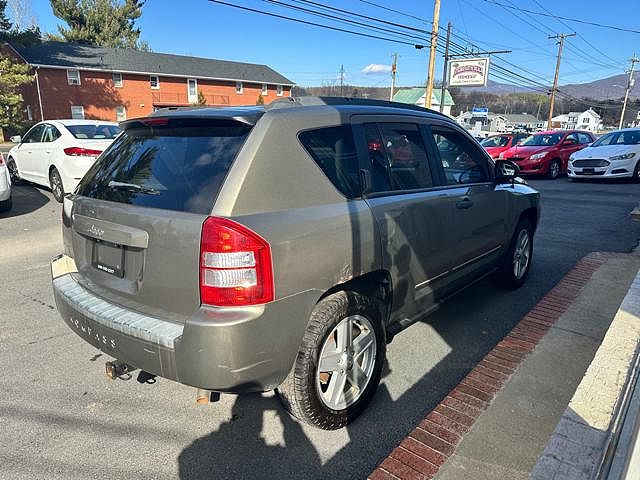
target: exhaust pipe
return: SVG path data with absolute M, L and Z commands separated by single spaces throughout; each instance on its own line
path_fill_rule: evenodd
M 220 393 L 203 389 L 198 388 L 196 391 L 196 404 L 204 404 L 211 403 L 219 401 L 220 397 Z
M 105 363 L 105 371 L 106 375 L 109 379 L 114 380 L 120 378 L 125 375 L 129 374 L 129 378 L 132 371 L 133 371 L 137 368 L 120 361 L 116 360 L 114 361 L 109 361 Z

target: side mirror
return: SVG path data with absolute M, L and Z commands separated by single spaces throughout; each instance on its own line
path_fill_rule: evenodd
M 567 139 L 562 142 L 562 146 L 571 146 L 576 144 L 576 142 L 575 140 Z
M 507 160 L 495 160 L 495 178 L 497 183 L 502 183 L 509 182 L 516 178 L 520 171 L 520 167 L 515 163 L 511 161 Z
M 17 144 L 21 143 L 22 139 L 20 135 L 16 135 L 9 138 L 12 143 L 17 143 Z

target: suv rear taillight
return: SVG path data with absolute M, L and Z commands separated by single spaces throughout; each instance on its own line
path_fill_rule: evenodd
M 226 218 L 208 217 L 203 224 L 200 251 L 200 295 L 202 304 L 221 306 L 244 306 L 268 303 L 274 299 L 274 283 L 270 244 L 260 236 L 246 227 Z
M 78 147 L 70 147 L 64 149 L 64 153 L 69 156 L 82 156 L 97 157 L 103 152 L 100 150 L 90 149 L 86 148 Z

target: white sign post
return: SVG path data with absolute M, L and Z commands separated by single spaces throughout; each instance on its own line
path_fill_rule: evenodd
M 477 58 L 473 59 L 457 59 L 449 61 L 449 73 L 448 86 L 454 87 L 483 86 L 487 85 L 490 62 L 490 58 Z

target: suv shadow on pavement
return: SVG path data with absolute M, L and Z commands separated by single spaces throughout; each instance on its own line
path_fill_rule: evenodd
M 29 184 L 20 184 L 12 186 L 13 205 L 10 211 L 0 212 L 0 219 L 15 217 L 31 213 L 45 206 L 51 201 L 49 197 L 42 193 L 39 188 Z M 56 203 L 56 208 L 59 208 Z
M 178 459 L 179 478 L 183 480 L 210 478 L 279 478 L 349 479 L 365 478 L 447 394 L 521 318 L 540 299 L 524 289 L 514 292 L 502 292 L 487 279 L 468 289 L 457 298 L 465 302 L 448 302 L 439 310 L 422 321 L 431 327 L 450 350 L 407 390 L 394 400 L 388 384 L 395 355 L 389 355 L 383 371 L 383 379 L 371 403 L 358 419 L 341 430 L 325 431 L 306 428 L 285 411 L 275 397 L 264 397 L 258 394 L 237 396 L 233 409 L 233 418 L 215 431 L 194 441 L 181 452 Z M 266 411 L 277 415 L 282 426 L 284 445 L 269 445 L 262 436 Z M 346 432 L 348 443 L 332 456 L 322 461 L 313 440 L 320 440 L 343 441 Z M 416 325 L 398 334 L 389 348 L 396 342 L 412 343 Z M 501 309 L 500 304 L 506 308 L 503 314 L 487 319 L 487 312 Z M 423 368 L 429 359 L 413 358 L 417 368 Z M 395 375 L 402 375 L 406 365 L 397 368 Z M 424 351 L 429 352 L 429 345 L 424 345 Z M 558 279 L 550 279 L 551 284 Z

